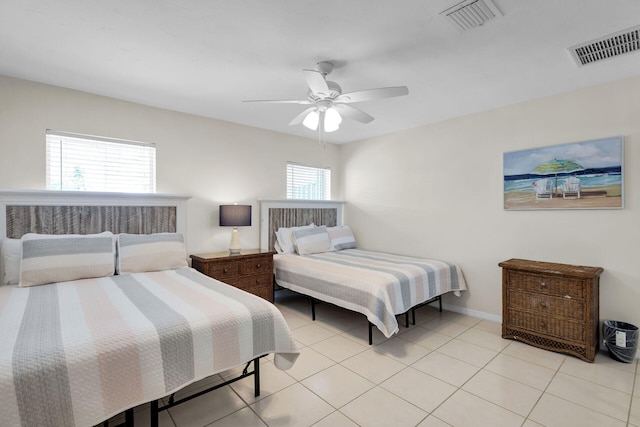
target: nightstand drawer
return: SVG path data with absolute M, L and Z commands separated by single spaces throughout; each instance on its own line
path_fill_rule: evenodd
M 222 279 L 238 276 L 240 273 L 240 269 L 241 263 L 237 261 L 223 261 L 225 262 L 211 263 L 207 264 L 207 275 L 217 278 L 219 280 L 224 280 Z
M 266 274 L 264 273 L 272 274 L 272 257 L 270 256 L 268 257 L 261 257 L 245 260 L 244 259 L 240 265 L 240 273 L 243 275 Z
M 273 274 L 263 274 L 261 275 L 254 275 L 240 276 L 232 278 L 225 282 L 229 284 L 247 291 L 253 292 L 254 289 L 266 286 L 271 286 L 273 281 Z

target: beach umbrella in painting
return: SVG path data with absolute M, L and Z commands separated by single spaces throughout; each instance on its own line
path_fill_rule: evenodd
M 555 159 L 550 161 L 543 163 L 537 166 L 532 172 L 533 174 L 542 175 L 555 175 L 555 190 L 554 194 L 557 194 L 558 184 L 558 173 L 567 173 L 579 171 L 584 170 L 582 166 L 570 160 L 563 160 Z

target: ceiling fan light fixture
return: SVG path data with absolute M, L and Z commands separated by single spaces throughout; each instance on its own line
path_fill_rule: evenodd
M 309 113 L 305 118 L 303 122 L 304 126 L 311 130 L 317 130 L 319 122 L 319 112 L 314 110 Z
M 336 109 L 331 107 L 326 110 L 325 114 L 324 123 L 324 128 L 325 132 L 331 132 L 336 131 L 339 127 L 340 123 L 342 122 L 342 118 Z

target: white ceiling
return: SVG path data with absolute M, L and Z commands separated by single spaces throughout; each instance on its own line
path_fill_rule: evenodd
M 94 93 L 150 105 L 316 139 L 316 134 L 302 126 L 288 126 L 289 121 L 306 106 L 289 104 L 242 104 L 245 99 L 305 99 L 307 90 L 301 70 L 314 67 L 319 60 L 332 60 L 337 65 L 329 79 L 340 84 L 344 92 L 380 87 L 407 85 L 409 96 L 354 104 L 377 119 L 368 124 L 344 120 L 339 131 L 326 135 L 329 142 L 344 143 L 605 82 L 640 75 L 640 51 L 578 68 L 566 48 L 640 24 L 640 0 L 493 0 L 504 16 L 463 33 L 438 14 L 460 0 L 34 0 L 0 0 L 0 74 Z

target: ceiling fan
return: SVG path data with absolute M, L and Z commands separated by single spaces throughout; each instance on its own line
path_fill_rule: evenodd
M 330 74 L 334 66 L 331 61 L 322 61 L 317 63 L 317 70 L 304 69 L 303 73 L 309 89 L 306 100 L 248 100 L 242 102 L 267 103 L 289 103 L 305 105 L 312 105 L 294 118 L 288 125 L 297 125 L 301 123 L 306 127 L 312 130 L 318 130 L 321 134 L 325 132 L 332 132 L 338 129 L 343 117 L 355 120 L 362 123 L 368 123 L 375 119 L 371 115 L 349 104 L 379 99 L 408 95 L 408 88 L 404 86 L 389 87 L 372 89 L 343 93 L 341 87 L 335 82 L 326 80 L 326 76 Z

